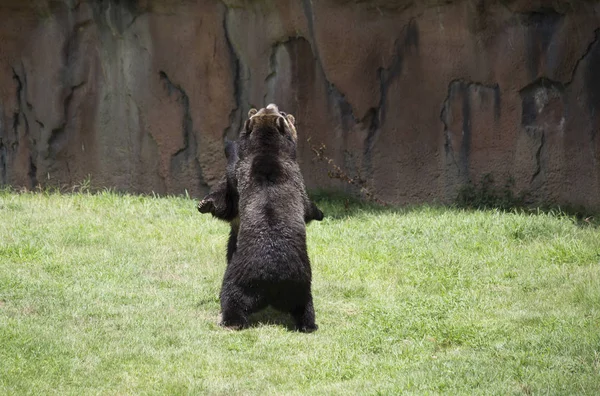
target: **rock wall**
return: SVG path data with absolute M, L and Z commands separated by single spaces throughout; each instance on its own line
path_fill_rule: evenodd
M 296 116 L 300 138 L 300 160 L 308 187 L 350 190 L 347 184 L 328 177 L 326 164 L 317 159 L 311 147 L 325 145 L 325 154 L 352 176 L 359 175 L 380 199 L 399 204 L 429 201 L 452 202 L 461 186 L 491 173 L 499 182 L 514 178 L 516 191 L 528 191 L 534 201 L 600 208 L 600 1 L 452 0 L 221 0 L 38 0 L 34 1 L 0 0 L 0 183 L 17 186 L 74 185 L 90 175 L 93 185 L 139 192 L 203 195 L 224 171 L 223 138 L 235 138 L 249 109 L 273 102 Z

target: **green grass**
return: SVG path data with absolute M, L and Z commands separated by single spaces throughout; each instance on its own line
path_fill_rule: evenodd
M 312 334 L 295 333 L 281 324 L 286 317 L 272 312 L 258 317 L 262 322 L 247 330 L 233 333 L 216 325 L 219 308 L 218 294 L 225 265 L 225 248 L 228 225 L 196 212 L 194 200 L 182 198 L 157 198 L 109 193 L 67 195 L 0 191 L 0 394 L 487 394 L 600 394 L 600 228 L 563 215 L 468 211 L 423 206 L 404 210 L 383 209 L 319 200 L 327 219 L 308 225 L 309 251 L 313 267 L 313 290 L 319 330 Z

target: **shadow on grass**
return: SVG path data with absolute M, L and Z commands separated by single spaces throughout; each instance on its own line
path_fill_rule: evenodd
M 531 196 L 530 192 L 526 190 L 516 193 L 515 188 L 516 184 L 514 178 L 508 177 L 504 184 L 500 185 L 495 182 L 493 175 L 488 173 L 482 176 L 478 183 L 470 182 L 461 186 L 458 191 L 453 207 L 461 209 L 485 211 L 490 210 L 495 210 L 506 213 L 515 213 L 527 215 L 550 215 L 556 217 L 570 218 L 577 226 L 589 226 L 596 227 L 600 226 L 599 213 L 579 205 L 561 205 L 545 202 L 537 202 Z
M 297 329 L 292 317 L 289 313 L 279 311 L 269 306 L 268 307 L 250 315 L 248 319 L 249 323 L 248 328 L 256 328 L 273 325 L 282 327 L 289 331 L 296 331 Z M 198 301 L 195 305 L 195 309 L 208 309 L 214 311 L 212 312 L 220 311 L 219 306 L 219 297 L 208 298 Z M 221 314 L 219 313 L 215 323 L 219 323 Z M 206 307 L 210 305 L 210 308 Z
M 268 307 L 260 311 L 252 314 L 249 318 L 249 327 L 254 328 L 261 327 L 267 325 L 274 325 L 283 327 L 289 331 L 297 331 L 297 329 L 291 315 L 288 313 L 278 311 L 271 307 Z
M 318 191 L 309 193 L 311 198 L 323 212 L 326 218 L 337 219 L 345 218 L 351 216 L 390 213 L 404 213 L 410 211 L 413 207 L 404 207 L 388 205 L 384 206 L 376 203 L 368 202 L 346 194 L 336 192 Z
M 402 214 L 423 211 L 424 209 L 445 211 L 482 212 L 497 211 L 503 213 L 512 213 L 526 215 L 549 215 L 568 218 L 578 226 L 600 228 L 600 213 L 585 208 L 581 206 L 566 206 L 551 204 L 527 204 L 522 201 L 509 202 L 505 200 L 470 201 L 458 198 L 453 204 L 427 204 L 399 206 L 390 205 L 386 206 L 364 201 L 354 197 L 340 193 L 333 193 L 321 191 L 317 191 L 310 194 L 311 198 L 323 212 L 326 218 L 339 219 L 356 216 L 366 216 L 395 213 Z

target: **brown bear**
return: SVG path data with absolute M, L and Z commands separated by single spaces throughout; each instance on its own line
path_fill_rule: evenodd
M 290 116 L 280 112 L 275 104 L 271 104 L 259 111 L 252 109 L 237 142 L 237 163 L 234 168 L 238 194 L 239 228 L 236 248 L 226 269 L 221 292 L 222 326 L 241 328 L 248 326 L 248 315 L 270 305 L 281 311 L 288 312 L 292 315 L 300 332 L 310 332 L 317 329 L 311 291 L 311 270 L 306 243 L 306 219 L 322 217 L 322 213 L 308 198 L 301 173 L 296 158 L 296 131 L 290 123 Z
M 215 217 L 230 223 L 230 232 L 227 247 L 227 263 L 229 264 L 237 245 L 237 236 L 239 228 L 237 181 L 235 175 L 235 169 L 238 159 L 238 145 L 236 141 L 227 141 L 225 143 L 225 155 L 227 160 L 226 173 L 211 191 L 211 192 L 200 201 L 197 206 L 198 211 L 202 213 L 210 213 Z M 295 117 L 280 110 L 280 114 L 286 118 L 292 139 L 297 143 L 297 131 L 295 127 Z M 310 211 L 305 219 L 306 224 L 313 220 L 321 221 L 323 218 L 323 213 L 312 203 L 314 209 Z M 249 118 L 259 113 L 256 109 L 251 109 L 248 114 Z

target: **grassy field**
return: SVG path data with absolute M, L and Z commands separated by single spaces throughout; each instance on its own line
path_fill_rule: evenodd
M 101 193 L 96 195 L 20 194 L 0 191 L 0 394 L 412 394 L 600 394 L 600 227 L 560 215 L 507 213 L 423 207 L 399 210 L 383 210 L 322 200 L 318 202 L 328 217 L 308 226 L 309 251 L 313 266 L 313 289 L 319 332 L 302 335 L 285 328 L 286 317 L 270 311 L 257 317 L 252 328 L 237 332 L 222 329 L 216 324 L 219 311 L 218 294 L 224 267 L 228 225 L 196 212 L 194 200 L 182 198 L 158 198 Z

